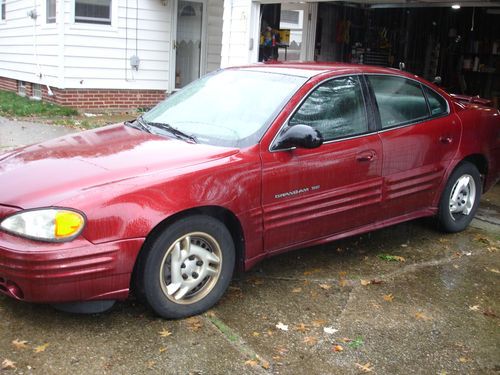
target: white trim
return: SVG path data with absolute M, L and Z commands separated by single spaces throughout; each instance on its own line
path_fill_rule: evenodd
M 249 26 L 249 32 L 248 30 L 249 40 L 249 52 L 248 63 L 254 63 L 258 62 L 259 51 L 260 35 L 260 11 L 261 3 L 256 1 L 252 1 L 251 6 Z

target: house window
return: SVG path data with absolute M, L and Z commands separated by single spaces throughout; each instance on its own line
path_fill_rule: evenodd
M 56 0 L 47 0 L 46 3 L 46 23 L 55 23 L 56 21 Z
M 84 23 L 102 24 L 109 25 L 111 24 L 111 0 L 75 0 L 75 22 Z
M 0 14 L 1 12 L 0 18 L 1 20 L 5 20 L 6 18 L 6 0 L 0 0 L 1 7 Z
M 26 96 L 26 83 L 23 81 L 18 81 L 18 94 L 23 97 Z
M 42 91 L 41 84 L 33 84 L 33 89 L 32 98 L 37 99 L 42 99 Z

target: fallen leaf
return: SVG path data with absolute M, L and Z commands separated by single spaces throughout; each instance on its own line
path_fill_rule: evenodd
M 264 280 L 259 278 L 257 278 L 253 280 L 253 284 L 256 285 L 260 285 L 264 284 Z
M 36 353 L 44 352 L 49 345 L 49 343 L 45 343 L 45 344 L 37 346 L 32 350 Z
M 459 360 L 459 362 L 464 363 L 470 362 L 471 360 L 470 358 L 462 357 L 460 357 Z
M 22 349 L 27 349 L 28 347 L 27 345 L 28 341 L 16 339 L 11 342 L 11 343 L 17 350 Z
M 473 306 L 469 306 L 469 310 L 474 311 L 478 311 L 480 307 L 479 305 L 475 305 Z
M 373 366 L 369 363 L 364 364 L 366 365 L 362 365 L 358 363 L 355 363 L 356 367 L 360 370 L 365 373 L 368 373 L 373 371 Z
M 267 361 L 263 360 L 261 363 L 261 367 L 267 370 L 268 369 L 270 368 L 270 363 Z
M 376 279 L 368 280 L 361 279 L 360 281 L 361 285 L 365 286 L 370 285 L 379 285 L 383 283 L 383 281 L 381 280 Z
M 2 361 L 1 369 L 4 370 L 12 369 L 16 369 L 16 362 L 14 362 L 8 359 L 4 359 L 3 363 Z
M 341 339 L 342 342 L 347 343 L 351 342 L 352 340 L 352 339 L 345 337 Z
M 185 320 L 188 325 L 188 329 L 192 331 L 198 331 L 201 327 L 202 329 L 203 325 L 200 319 L 196 317 L 191 317 Z
M 487 251 L 493 253 L 493 252 L 497 252 L 498 251 L 498 247 L 492 246 L 488 246 L 487 249 Z
M 393 302 L 394 298 L 393 294 L 391 293 L 392 294 L 383 295 L 383 297 L 384 301 L 389 302 Z
M 344 350 L 344 348 L 340 345 L 335 345 L 332 347 L 332 351 L 336 352 L 340 352 Z
M 249 366 L 254 367 L 258 365 L 258 361 L 255 359 L 250 359 L 246 361 L 245 360 L 245 365 Z
M 260 333 L 255 331 L 253 333 L 252 331 L 252 336 L 256 337 L 260 336 Z
M 440 243 L 447 243 L 451 241 L 449 239 L 441 238 L 438 240 Z
M 161 347 L 159 350 L 160 353 L 163 353 L 167 351 L 168 349 L 165 347 Z
M 279 321 L 277 325 L 276 323 L 276 328 L 277 328 L 284 331 L 288 331 L 288 325 L 286 325 L 280 322 Z
M 427 316 L 423 313 L 422 312 L 418 312 L 414 314 L 416 315 L 415 316 L 417 320 L 422 320 L 426 321 L 431 320 L 433 319 Z
M 267 333 L 268 336 L 273 336 L 274 332 L 270 329 L 268 329 L 266 333 Z
M 316 344 L 317 342 L 317 338 L 313 336 L 306 336 L 303 341 L 306 344 L 311 346 Z
M 301 324 L 296 325 L 294 328 L 295 331 L 300 331 L 298 332 L 304 333 L 310 329 L 308 328 L 307 327 L 304 323 L 299 323 Z
M 397 256 L 388 254 L 379 254 L 376 256 L 380 259 L 387 261 L 391 261 L 406 262 L 406 260 L 405 258 L 401 256 Z
M 146 367 L 151 370 L 153 369 L 156 363 L 156 361 L 151 360 L 147 362 L 147 366 Z
M 323 284 L 319 284 L 320 288 L 324 290 L 328 290 L 331 289 L 332 286 L 328 284 L 324 283 Z
M 314 269 L 308 270 L 304 272 L 303 273 L 304 276 L 312 275 L 313 274 L 318 273 L 322 270 L 318 268 L 316 268 Z
M 314 327 L 320 327 L 326 324 L 327 322 L 326 320 L 318 319 L 316 320 L 314 320 L 311 322 Z
M 300 293 L 302 292 L 302 288 L 298 287 L 297 288 L 293 288 L 292 291 L 292 293 Z
M 459 269 L 459 265 L 455 264 L 452 266 L 456 269 Z
M 328 334 L 333 334 L 339 331 L 337 330 L 339 329 L 334 329 L 334 328 L 330 326 L 331 327 L 325 327 L 324 326 L 323 331 Z
M 495 312 L 492 308 L 488 308 L 484 310 L 483 313 L 486 316 L 496 318 L 498 317 Z
M 500 274 L 500 270 L 493 268 L 485 268 L 489 271 L 495 273 Z
M 401 244 L 400 246 L 404 248 L 408 247 L 408 244 L 404 243 L 406 244 Z
M 163 328 L 163 330 L 158 332 L 161 337 L 167 337 L 172 335 L 172 332 L 167 329 L 168 328 Z
M 487 238 L 481 235 L 477 235 L 473 238 L 478 242 L 480 242 L 487 245 L 491 245 L 491 241 Z

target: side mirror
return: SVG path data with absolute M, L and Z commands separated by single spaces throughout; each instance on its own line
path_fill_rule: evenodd
M 433 83 L 437 85 L 441 85 L 442 81 L 442 80 L 441 76 L 436 76 L 433 81 Z
M 319 147 L 323 144 L 323 137 L 317 130 L 307 125 L 298 124 L 293 126 L 288 127 L 279 135 L 272 148 L 274 150 L 286 150 L 296 148 L 300 148 L 311 149 Z

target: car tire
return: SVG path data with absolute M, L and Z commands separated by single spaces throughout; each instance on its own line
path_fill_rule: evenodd
M 437 218 L 440 229 L 449 233 L 454 233 L 464 230 L 471 222 L 478 208 L 482 190 L 482 186 L 480 174 L 476 166 L 469 162 L 463 162 L 453 171 L 447 182 L 440 199 Z
M 213 306 L 223 295 L 230 283 L 235 265 L 235 247 L 230 233 L 224 224 L 218 220 L 208 216 L 200 215 L 193 215 L 179 220 L 170 225 L 152 241 L 139 265 L 138 274 L 141 292 L 147 303 L 159 316 L 169 319 L 183 318 L 201 313 Z

